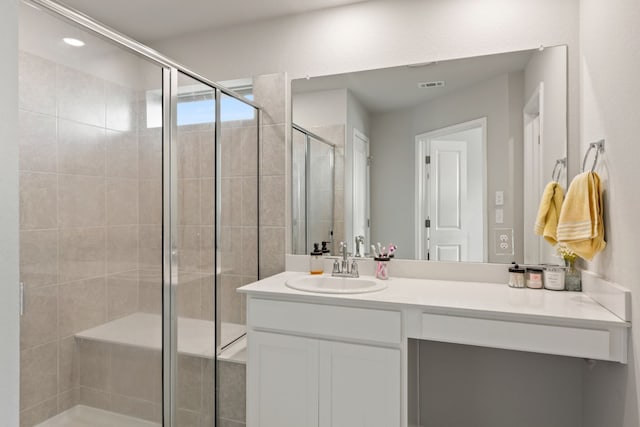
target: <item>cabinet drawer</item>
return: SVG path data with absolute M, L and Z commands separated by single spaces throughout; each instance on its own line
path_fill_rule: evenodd
M 609 330 L 586 329 L 570 327 L 525 323 L 434 314 L 422 314 L 422 338 L 428 340 L 533 352 L 608 360 L 611 356 L 611 338 Z
M 291 302 L 250 298 L 248 305 L 248 316 L 249 326 L 255 329 L 300 333 L 309 336 L 367 341 L 382 343 L 399 344 L 402 336 L 401 325 L 401 313 L 397 311 L 378 310 L 327 305 Z

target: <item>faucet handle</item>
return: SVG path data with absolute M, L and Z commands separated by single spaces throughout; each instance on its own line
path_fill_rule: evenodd
M 333 270 L 332 273 L 340 273 L 340 267 L 339 258 L 334 258 L 333 266 Z
M 352 259 L 351 267 L 350 272 L 352 277 L 357 278 L 359 277 L 358 266 L 357 261 L 356 259 Z

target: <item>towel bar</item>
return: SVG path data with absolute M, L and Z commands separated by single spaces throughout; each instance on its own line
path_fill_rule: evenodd
M 583 160 L 582 168 L 582 172 L 585 172 L 586 163 L 590 152 L 594 148 L 596 151 L 595 157 L 590 171 L 593 172 L 597 163 L 600 152 L 604 152 L 604 147 L 605 139 L 595 142 L 589 144 L 589 147 L 587 151 Z
M 559 180 L 561 176 L 563 168 L 565 168 L 567 159 L 565 156 L 564 158 L 558 159 L 557 159 L 552 172 L 552 181 L 559 182 Z

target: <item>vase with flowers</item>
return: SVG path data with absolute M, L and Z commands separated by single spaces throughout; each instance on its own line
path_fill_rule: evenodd
M 565 290 L 570 291 L 581 291 L 581 275 L 579 270 L 575 266 L 575 262 L 578 257 L 577 254 L 563 243 L 559 243 L 556 248 L 559 256 L 563 258 L 566 267 L 565 278 Z

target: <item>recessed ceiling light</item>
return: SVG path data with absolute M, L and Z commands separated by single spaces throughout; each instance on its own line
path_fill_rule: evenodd
M 78 39 L 72 38 L 63 38 L 63 41 L 67 44 L 71 46 L 77 47 L 81 47 L 85 45 L 85 42 L 82 41 Z

